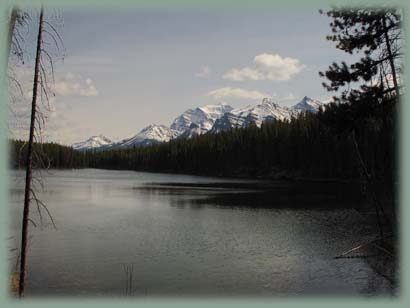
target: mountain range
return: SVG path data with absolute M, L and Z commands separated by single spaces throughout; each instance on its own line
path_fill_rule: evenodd
M 240 128 L 245 127 L 253 123 L 260 127 L 263 122 L 279 120 L 289 120 L 301 113 L 306 112 L 316 113 L 324 104 L 323 103 L 305 96 L 301 101 L 290 107 L 281 106 L 269 98 L 264 98 L 259 104 L 238 108 L 233 108 L 225 103 L 220 103 L 213 105 L 208 105 L 187 110 L 175 119 L 170 126 L 162 125 L 152 124 L 142 129 L 138 134 L 115 143 L 103 135 L 93 136 L 82 142 L 79 142 L 72 145 L 74 149 L 83 151 L 94 149 L 98 150 L 121 149 L 145 146 L 168 141 L 175 138 L 189 138 L 206 133 L 216 133 L 235 128 Z

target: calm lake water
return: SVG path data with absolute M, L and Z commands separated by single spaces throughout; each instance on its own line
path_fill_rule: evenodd
M 366 223 L 352 207 L 364 202 L 353 189 L 339 184 L 249 181 L 182 175 L 86 169 L 69 171 L 51 171 L 43 174 L 45 189 L 37 195 L 46 203 L 54 218 L 57 228 L 53 228 L 43 212 L 44 223 L 40 224 L 36 208 L 32 205 L 31 216 L 37 223 L 37 228 L 30 226 L 30 239 L 26 295 L 124 295 L 127 291 L 125 268 L 132 269 L 132 294 L 136 296 L 179 295 L 183 296 L 254 295 L 391 295 L 395 292 L 391 282 L 375 272 L 363 258 L 338 259 L 334 257 L 372 237 L 375 232 L 374 225 Z M 11 195 L 10 247 L 19 247 L 18 239 L 21 226 L 21 210 L 23 202 L 23 171 L 13 171 Z M 17 261 L 13 255 L 9 263 Z

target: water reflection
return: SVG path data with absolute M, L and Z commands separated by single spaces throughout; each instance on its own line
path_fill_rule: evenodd
M 30 264 L 28 274 L 27 295 L 122 295 L 132 293 L 136 296 L 186 295 L 203 296 L 235 295 L 240 296 L 315 294 L 371 295 L 390 294 L 394 289 L 388 280 L 375 272 L 363 258 L 334 260 L 334 257 L 375 234 L 374 225 L 364 222 L 358 213 L 350 208 L 363 205 L 363 200 L 354 184 L 250 181 L 177 175 L 99 170 L 76 170 L 72 171 L 56 171 L 45 179 L 45 191 L 40 194 L 56 219 L 57 230 L 50 228 L 34 228 L 30 229 L 33 242 L 30 246 Z M 12 194 L 13 217 L 10 221 L 11 235 L 19 235 L 22 191 L 17 185 Z M 123 264 L 135 266 L 124 273 Z
M 193 209 L 199 209 L 203 207 L 232 208 L 245 208 L 256 209 L 260 208 L 305 209 L 328 209 L 359 208 L 363 206 L 365 201 L 357 185 L 348 183 L 348 184 L 324 183 L 266 182 L 253 183 L 244 182 L 240 183 L 147 183 L 133 189 L 146 194 L 168 197 L 170 206 L 180 208 L 189 207 Z

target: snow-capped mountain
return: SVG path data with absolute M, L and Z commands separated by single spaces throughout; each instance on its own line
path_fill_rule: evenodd
M 233 108 L 223 102 L 215 105 L 209 105 L 193 109 L 189 109 L 175 119 L 170 127 L 163 125 L 150 125 L 141 130 L 138 134 L 130 138 L 125 139 L 119 142 L 100 148 L 105 149 L 129 148 L 150 145 L 156 143 L 166 142 L 177 137 L 188 138 L 208 132 L 213 127 L 214 121 Z
M 216 120 L 211 132 L 216 133 L 234 128 L 239 128 L 247 126 L 252 123 L 253 123 L 260 127 L 263 122 L 270 121 L 279 120 L 290 119 L 291 115 L 291 111 L 289 108 L 283 107 L 275 103 L 269 98 L 264 98 L 261 103 L 253 106 L 250 105 L 242 108 L 237 108 L 225 113 L 222 117 Z
M 319 101 L 315 100 L 312 99 L 306 96 L 300 101 L 300 102 L 291 107 L 292 110 L 297 113 L 304 112 L 312 112 L 314 113 L 320 110 L 318 109 L 323 106 L 323 103 Z
M 225 103 L 220 103 L 215 105 L 207 105 L 202 107 L 198 107 L 194 109 L 188 109 L 174 120 L 170 127 L 172 129 L 178 132 L 179 137 L 184 138 L 188 138 L 208 132 L 213 126 L 216 120 L 223 116 L 227 112 L 231 111 L 233 108 Z
M 178 132 L 164 125 L 158 125 L 154 124 L 146 127 L 142 129 L 139 133 L 132 137 L 124 139 L 120 142 L 114 143 L 100 149 L 112 149 L 129 148 L 136 147 L 145 146 L 157 143 L 166 142 L 174 138 L 178 135 Z
M 241 108 L 237 108 L 225 113 L 222 117 L 216 120 L 214 125 L 211 130 L 212 133 L 217 133 L 226 130 L 245 127 L 252 123 L 259 127 L 264 122 L 279 120 L 290 120 L 294 117 L 303 112 L 309 112 L 313 113 L 317 112 L 323 103 L 305 96 L 300 102 L 290 107 L 284 107 L 279 105 L 269 98 L 264 98 L 261 103 L 252 106 L 252 105 Z
M 301 101 L 290 107 L 284 107 L 279 105 L 269 98 L 264 98 L 261 103 L 256 104 L 234 109 L 226 103 L 222 103 L 189 109 L 176 118 L 172 123 L 170 127 L 163 125 L 150 125 L 142 129 L 139 133 L 134 136 L 115 143 L 103 136 L 94 136 L 83 142 L 73 144 L 73 148 L 79 150 L 84 150 L 95 149 L 102 150 L 128 148 L 144 146 L 168 141 L 175 138 L 189 138 L 209 132 L 216 133 L 234 128 L 240 128 L 245 127 L 253 123 L 260 127 L 263 122 L 279 120 L 290 120 L 294 117 L 303 112 L 317 112 L 324 104 L 318 101 L 305 96 Z
M 86 140 L 82 142 L 75 143 L 71 146 L 76 150 L 88 150 L 97 148 L 111 144 L 112 144 L 112 141 L 108 138 L 102 135 L 97 135 L 99 136 L 93 136 Z

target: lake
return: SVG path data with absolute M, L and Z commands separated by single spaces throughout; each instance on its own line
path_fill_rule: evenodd
M 377 235 L 375 225 L 368 223 L 354 208 L 364 202 L 356 186 L 348 184 L 245 180 L 154 173 L 85 169 L 81 170 L 54 170 L 43 172 L 44 190 L 38 192 L 38 196 L 48 207 L 55 221 L 55 230 L 44 212 L 42 225 L 34 203 L 31 206 L 31 216 L 38 226 L 30 226 L 26 296 L 61 295 L 94 296 L 98 295 L 169 296 L 238 296 L 333 295 L 393 295 L 396 291 L 391 282 L 374 270 L 364 258 L 334 259 L 334 257 Z M 19 248 L 23 195 L 24 171 L 11 171 L 11 210 L 9 246 Z M 10 267 L 16 262 L 16 255 L 11 254 Z

